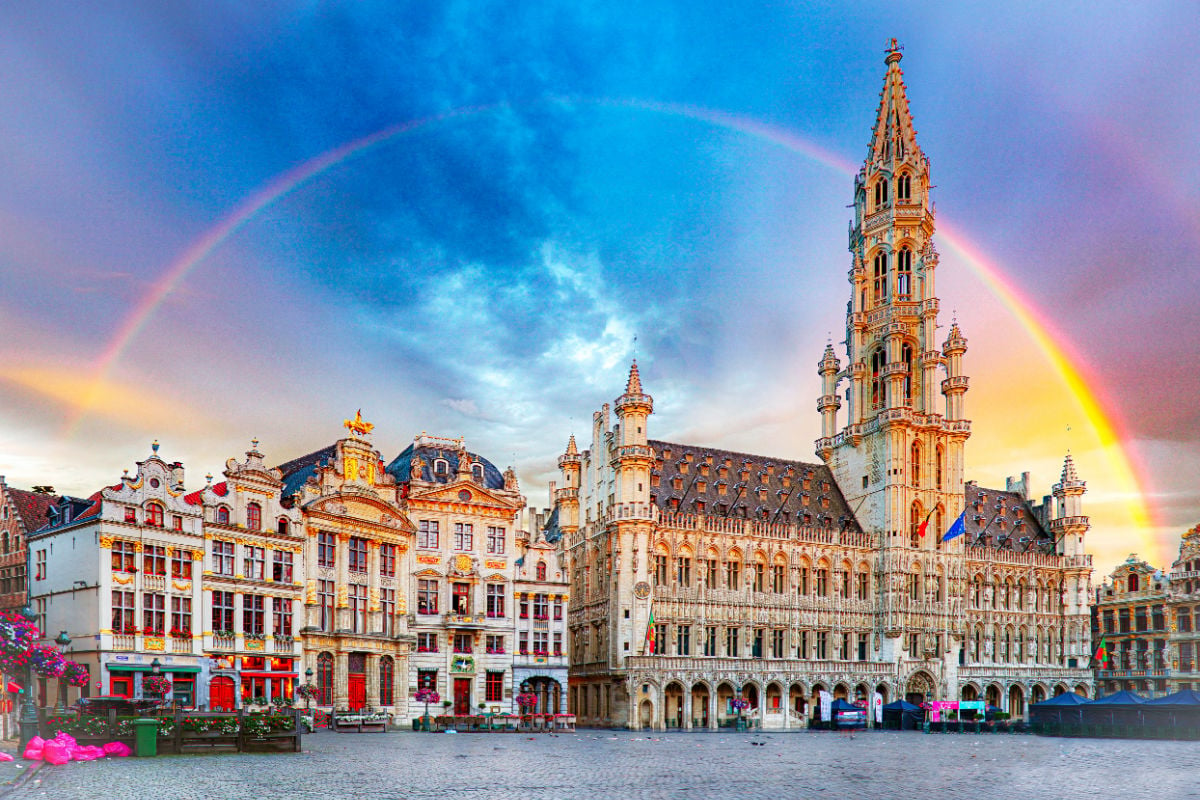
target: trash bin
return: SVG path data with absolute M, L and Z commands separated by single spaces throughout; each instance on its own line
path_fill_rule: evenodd
M 414 718 L 411 723 L 413 732 L 417 732 L 421 730 L 421 718 Z
M 140 718 L 133 721 L 135 736 L 135 755 L 139 757 L 157 756 L 157 743 L 158 719 Z

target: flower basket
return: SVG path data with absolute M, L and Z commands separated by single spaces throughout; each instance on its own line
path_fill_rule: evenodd
M 171 683 L 170 679 L 163 675 L 150 674 L 143 677 L 142 684 L 143 692 L 149 695 L 162 698 L 166 696 L 171 690 Z

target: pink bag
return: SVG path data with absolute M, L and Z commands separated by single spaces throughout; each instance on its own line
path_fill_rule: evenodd
M 58 731 L 55 735 L 54 740 L 68 749 L 77 747 L 77 740 L 72 736 L 62 731 Z
M 52 741 L 46 742 L 43 752 L 45 762 L 54 765 L 61 765 L 66 763 L 71 759 L 65 747 L 56 741 Z
M 14 760 L 14 756 L 11 754 L 0 750 L 0 762 L 10 762 Z
M 102 748 L 97 746 L 77 746 L 69 750 L 72 759 L 76 761 L 92 761 L 104 757 L 105 754 Z
M 39 761 L 43 760 L 43 749 L 42 745 L 34 746 L 34 742 L 32 739 L 23 754 L 23 758 L 28 760 Z M 39 737 L 33 737 L 36 739 Z
M 121 742 L 114 741 L 103 745 L 103 750 L 106 755 L 117 757 L 128 757 L 132 755 L 132 749 Z

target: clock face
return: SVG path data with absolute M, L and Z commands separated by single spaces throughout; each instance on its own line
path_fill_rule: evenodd
M 637 583 L 634 588 L 634 594 L 637 599 L 645 599 L 649 597 L 651 593 L 651 586 L 646 582 L 642 581 Z

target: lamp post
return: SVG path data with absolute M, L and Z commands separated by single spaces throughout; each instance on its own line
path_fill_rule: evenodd
M 58 699 L 55 709 L 55 713 L 60 715 L 65 713 L 66 709 L 67 684 L 65 674 L 58 677 Z M 54 641 L 64 653 L 71 643 L 71 639 L 67 631 L 63 630 Z
M 314 675 L 313 669 L 310 667 L 305 670 L 306 686 L 310 686 L 312 683 L 313 673 Z M 306 688 L 306 709 L 311 711 L 311 704 L 312 696 L 310 691 Z
M 20 728 L 20 742 L 19 751 L 23 753 L 30 740 L 37 734 L 38 722 L 37 713 L 32 696 L 33 688 L 33 666 L 31 662 L 26 663 L 26 678 L 22 708 L 19 724 Z M 25 619 L 32 624 L 37 620 L 37 614 L 32 607 L 27 605 L 20 612 Z

